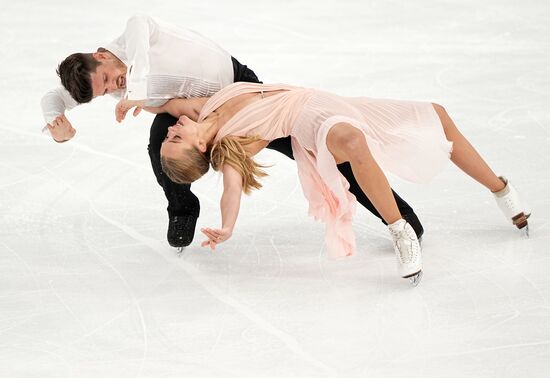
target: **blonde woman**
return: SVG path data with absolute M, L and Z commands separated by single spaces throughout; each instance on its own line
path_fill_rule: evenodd
M 503 178 L 496 175 L 456 127 L 443 107 L 433 103 L 344 97 L 321 91 L 285 85 L 235 83 L 224 88 L 209 99 L 200 99 L 196 105 L 200 112 L 197 123 L 183 115 L 171 128 L 161 148 L 162 168 L 172 180 L 179 183 L 191 183 L 206 173 L 210 166 L 223 173 L 224 190 L 221 201 L 221 228 L 207 228 L 200 230 L 209 238 L 201 245 L 213 248 L 231 237 L 238 216 L 241 194 L 261 187 L 259 179 L 267 174 L 252 158 L 272 140 L 290 135 L 303 191 L 309 202 L 309 214 L 326 222 L 326 242 L 329 256 L 336 258 L 355 254 L 355 242 L 351 222 L 356 200 L 347 190 L 348 184 L 337 169 L 337 164 L 349 162 L 360 186 L 387 223 L 394 244 L 400 277 L 411 279 L 413 286 L 419 282 L 422 272 L 421 246 L 411 226 L 401 217 L 383 169 L 409 181 L 421 183 L 429 181 L 445 166 L 448 159 L 494 194 L 495 199 L 507 218 L 519 228 L 526 229 L 528 218 L 513 187 Z M 148 110 L 168 112 L 175 116 L 193 113 L 186 100 L 171 100 L 161 108 Z M 129 108 L 140 104 L 129 103 Z

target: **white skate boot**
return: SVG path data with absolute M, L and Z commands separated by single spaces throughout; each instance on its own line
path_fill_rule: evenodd
M 394 250 L 395 251 L 398 263 L 398 270 L 401 277 L 409 279 L 412 286 L 417 286 L 421 279 L 422 275 L 422 264 L 421 247 L 417 238 L 416 234 L 413 229 L 404 219 L 400 219 L 392 224 L 388 225 L 389 230 L 393 240 Z
M 505 183 L 505 187 L 501 190 L 493 193 L 495 199 L 499 207 L 507 219 L 511 220 L 516 227 L 524 232 L 527 237 L 529 234 L 528 219 L 531 214 L 530 213 L 526 213 L 523 204 L 521 204 L 518 193 L 505 177 L 500 176 L 499 178 Z

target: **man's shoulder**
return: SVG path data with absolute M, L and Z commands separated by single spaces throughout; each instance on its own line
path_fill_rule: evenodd
M 160 19 L 152 16 L 148 14 L 139 12 L 141 13 L 136 13 L 130 16 L 127 21 L 127 26 L 134 25 L 140 25 L 157 26 L 160 24 L 167 24 L 166 21 Z

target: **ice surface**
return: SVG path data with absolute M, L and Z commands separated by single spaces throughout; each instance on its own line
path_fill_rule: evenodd
M 69 0 L 12 2 L 0 2 L 0 220 L 0 377 L 385 377 L 459 378 L 498 377 L 546 377 L 550 368 L 550 173 L 550 29 L 550 3 L 543 0 L 351 1 L 103 1 L 78 2 Z M 43 123 L 39 103 L 41 96 L 58 82 L 54 71 L 61 58 L 75 51 L 92 51 L 120 34 L 128 16 L 140 11 L 195 29 L 215 40 L 267 82 L 279 82 L 321 88 L 345 95 L 425 100 L 442 103 L 496 171 L 509 177 L 532 208 L 531 239 L 522 238 L 502 217 L 489 193 L 451 165 L 428 186 L 413 185 L 391 178 L 394 188 L 415 207 L 425 226 L 423 282 L 414 290 L 398 277 L 386 228 L 368 212 L 359 210 L 355 222 L 360 253 L 354 258 L 336 262 L 325 259 L 322 225 L 309 220 L 293 162 L 274 152 L 262 153 L 262 161 L 274 163 L 263 190 L 245 199 L 234 239 L 214 252 L 199 248 L 200 234 L 180 259 L 166 243 L 166 202 L 150 168 L 146 149 L 151 115 L 145 114 L 119 125 L 114 121 L 114 99 L 102 98 L 67 114 L 79 132 L 73 141 L 60 145 L 40 135 Z M 217 226 L 220 182 L 213 174 L 193 186 L 203 205 L 199 226 Z

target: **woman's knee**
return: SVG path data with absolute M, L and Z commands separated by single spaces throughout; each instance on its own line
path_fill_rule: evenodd
M 370 156 L 370 152 L 366 140 L 365 136 L 362 131 L 352 126 L 348 125 L 348 127 L 341 128 L 332 138 L 333 147 L 331 151 L 339 163 L 346 161 L 352 162 L 358 159 L 362 160 L 366 157 Z
M 338 146 L 344 151 L 346 151 L 351 154 L 353 154 L 365 148 L 368 148 L 364 134 L 359 130 L 351 126 L 345 132 L 338 134 L 337 142 Z

